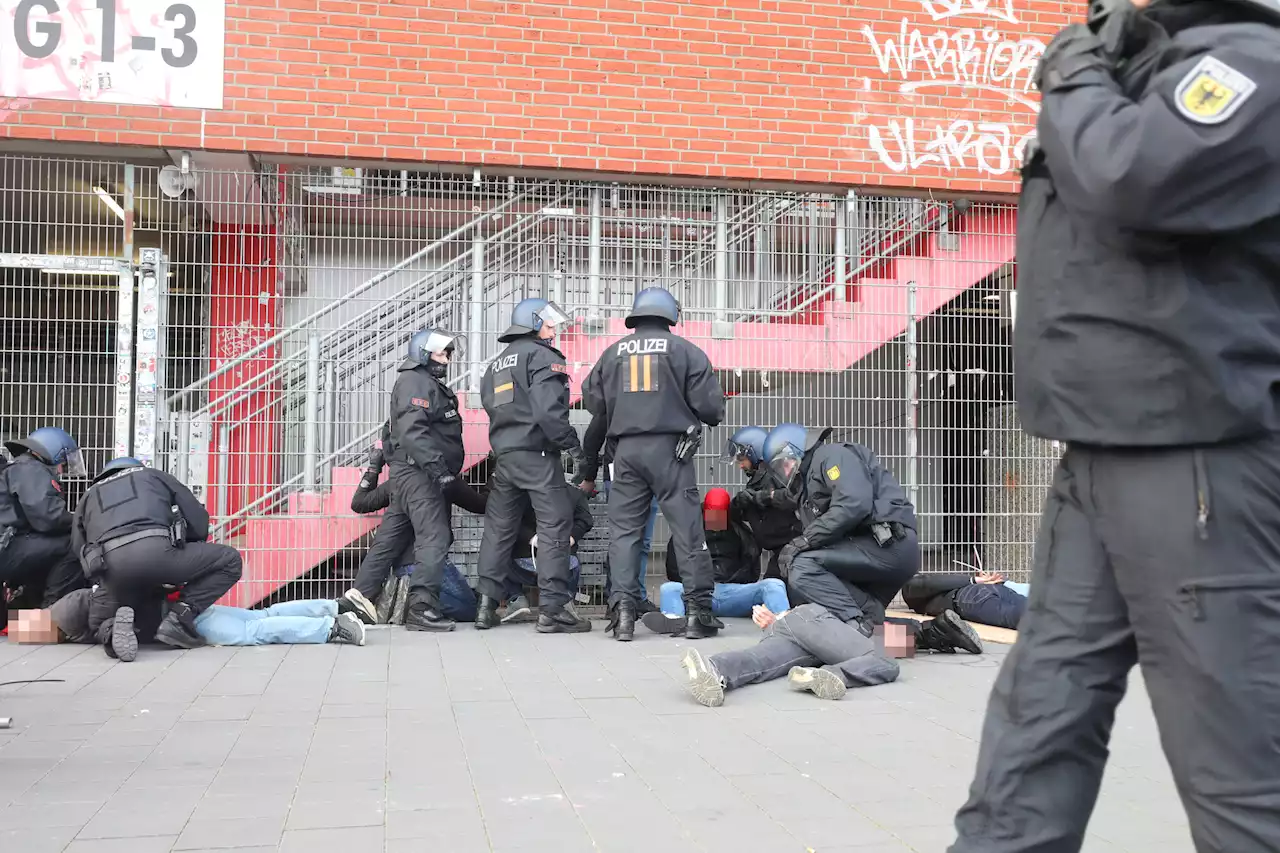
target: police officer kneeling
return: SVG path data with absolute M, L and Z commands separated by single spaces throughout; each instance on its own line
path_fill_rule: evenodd
M 504 593 L 527 499 L 535 514 L 538 546 L 535 561 L 539 590 L 539 614 L 535 630 L 545 633 L 573 633 L 590 631 L 591 623 L 577 615 L 570 603 L 576 590 L 571 589 L 570 540 L 575 500 L 569 493 L 561 453 L 583 460 L 580 438 L 568 419 L 570 397 L 567 364 L 562 353 L 551 344 L 557 326 L 566 323 L 569 317 L 556 305 L 538 297 L 523 300 L 512 310 L 511 325 L 498 339 L 509 346 L 490 364 L 482 380 L 481 399 L 490 419 L 489 439 L 495 458 L 478 561 L 478 586 L 481 597 L 474 627 L 485 630 L 502 624 L 495 610 Z
M 779 566 L 794 596 L 802 601 L 821 605 L 842 621 L 855 623 L 867 637 L 884 621 L 885 609 L 906 582 L 919 571 L 921 560 L 914 509 L 904 490 L 869 448 L 854 443 L 827 443 L 831 429 L 815 431 L 791 422 L 777 425 L 766 438 L 764 452 L 777 480 L 797 497 L 803 530 L 779 553 Z
M 7 617 L 4 587 L 25 589 L 23 607 L 47 607 L 64 595 L 84 586 L 85 581 L 70 538 L 71 519 L 62 485 L 62 476 L 85 477 L 86 473 L 78 445 L 68 433 L 58 427 L 41 427 L 24 439 L 4 442 L 15 461 L 7 465 L 0 464 L 0 628 L 4 628 Z
M 1081 849 L 1107 761 L 1109 736 L 1133 666 L 1138 662 L 1198 853 L 1274 853 L 1280 846 L 1280 544 L 1280 2 L 1257 0 L 1118 2 L 1098 4 L 1092 25 L 1069 25 L 1049 44 L 1035 78 L 1042 94 L 1035 151 L 1024 167 L 1018 218 L 1018 312 L 1014 335 L 1018 411 L 1022 428 L 1032 435 L 1067 443 L 1043 511 L 1027 610 L 992 691 L 970 798 L 958 814 L 955 853 L 1074 853 Z
M 144 467 L 137 459 L 122 456 L 107 463 L 78 503 L 71 536 L 89 581 L 105 583 L 123 606 L 137 610 L 153 600 L 163 586 L 179 587 L 178 601 L 172 602 L 156 634 L 156 640 L 174 647 L 188 649 L 206 645 L 195 626 L 195 618 L 225 594 L 241 578 L 242 560 L 238 551 L 230 546 L 206 542 L 209 534 L 209 514 L 187 487 L 165 472 Z
M 614 445 L 612 482 L 608 502 L 611 537 L 609 556 L 611 593 L 609 627 L 619 641 L 633 640 L 637 603 L 642 596 L 639 562 L 645 527 L 654 495 L 669 526 L 683 583 L 687 622 L 685 636 L 692 638 L 712 637 L 723 624 L 713 615 L 714 569 L 705 538 L 701 501 L 692 460 L 700 442 L 703 425 L 717 426 L 724 417 L 725 397 L 709 359 L 703 351 L 670 330 L 679 321 L 679 305 L 672 295 L 659 287 L 639 290 L 625 324 L 635 332 L 607 348 L 583 384 L 583 400 L 593 415 L 607 417 L 607 439 Z

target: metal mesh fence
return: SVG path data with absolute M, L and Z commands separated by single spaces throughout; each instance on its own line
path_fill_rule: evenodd
M 576 317 L 558 342 L 571 364 L 574 394 L 600 351 L 619 335 L 634 291 L 653 285 L 671 288 L 685 309 L 680 331 L 708 351 L 730 396 L 726 425 L 711 432 L 696 463 L 702 486 L 741 487 L 742 474 L 716 461 L 727 434 L 741 425 L 791 421 L 826 427 L 875 449 L 910 490 L 920 512 L 927 570 L 955 570 L 957 561 L 1025 578 L 1034 523 L 1057 449 L 1022 437 L 1012 417 L 1011 353 L 1014 210 L 1008 205 L 882 197 L 629 185 L 418 171 L 311 168 L 243 162 L 232 168 L 179 168 L 167 163 L 114 164 L 0 157 L 3 252 L 129 259 L 139 282 L 143 248 L 163 255 L 154 403 L 156 461 L 191 485 L 215 517 L 218 536 L 245 551 L 247 570 L 240 601 L 331 594 L 351 578 L 378 519 L 351 513 L 349 503 L 365 457 L 386 418 L 389 393 L 411 332 L 428 325 L 454 330 L 465 343 L 449 376 L 463 403 L 470 478 L 484 479 L 487 436 L 476 384 L 516 301 L 531 295 L 556 299 Z M 2 268 L 4 332 L 0 342 L 0 427 L 7 436 L 50 421 L 73 429 L 100 465 L 119 438 L 114 409 L 118 380 L 139 381 L 134 421 L 147 416 L 144 371 L 116 371 L 120 284 L 109 275 L 68 276 L 13 266 Z M 581 547 L 586 586 L 597 586 L 608 530 L 600 497 L 597 529 Z M 472 572 L 481 520 L 458 512 L 454 560 Z M 649 576 L 660 576 L 667 529 L 658 521 Z

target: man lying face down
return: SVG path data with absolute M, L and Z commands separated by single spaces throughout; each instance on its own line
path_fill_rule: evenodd
M 102 645 L 108 656 L 127 662 L 135 660 L 139 644 L 154 642 L 156 632 L 168 608 L 168 601 L 162 596 L 137 608 L 120 605 L 104 584 L 92 588 L 72 591 L 46 609 L 19 611 L 16 630 L 11 634 L 15 642 L 27 644 L 76 643 Z M 342 606 L 343 602 L 330 600 L 306 600 L 276 604 L 259 611 L 214 605 L 199 614 L 195 623 L 197 632 L 207 644 L 233 646 L 276 644 L 310 644 L 336 642 L 365 645 L 365 628 L 355 614 Z

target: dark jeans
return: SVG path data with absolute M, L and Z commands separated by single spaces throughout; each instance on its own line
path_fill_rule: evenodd
M 877 624 L 883 622 L 886 608 L 908 580 L 920 570 L 921 558 L 916 532 L 908 530 L 906 537 L 882 548 L 869 536 L 840 541 L 824 548 L 804 552 L 796 556 L 787 580 L 793 602 L 805 602 L 821 605 L 843 622 L 865 620 Z
M 1027 606 L 1028 598 L 1000 584 L 971 584 L 956 590 L 954 598 L 954 609 L 964 620 L 1015 630 L 1017 629 Z
M 807 604 L 792 609 L 765 630 L 763 639 L 755 646 L 714 655 L 710 659 L 725 681 L 726 690 L 749 684 L 769 681 L 785 676 L 793 666 L 821 666 L 839 676 L 847 687 L 873 686 L 894 681 L 899 677 L 899 665 L 882 654 L 873 639 L 862 634 L 855 625 L 842 622 L 820 605 Z

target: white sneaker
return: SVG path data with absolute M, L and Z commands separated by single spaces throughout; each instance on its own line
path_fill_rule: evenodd
M 681 661 L 687 672 L 690 690 L 695 701 L 707 707 L 718 707 L 724 704 L 725 692 L 724 680 L 720 675 L 713 664 L 694 648 L 690 648 L 685 653 Z
M 377 611 L 375 607 L 358 589 L 353 588 L 346 591 L 342 598 L 349 607 L 343 607 L 341 601 L 339 610 L 344 612 L 348 610 L 354 611 L 362 622 L 370 625 L 377 624 Z
M 795 666 L 789 671 L 788 678 L 789 685 L 794 689 L 811 692 L 820 699 L 829 700 L 839 700 L 846 694 L 846 686 L 842 679 L 828 670 L 821 668 Z

